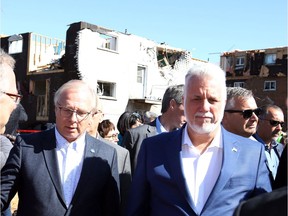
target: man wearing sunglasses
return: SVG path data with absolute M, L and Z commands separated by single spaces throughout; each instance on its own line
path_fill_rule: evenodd
M 256 132 L 258 121 L 258 116 L 261 110 L 257 106 L 256 102 L 253 95 L 252 91 L 244 88 L 238 87 L 227 87 L 227 100 L 224 115 L 222 120 L 222 124 L 225 129 L 231 132 L 244 137 L 251 138 L 255 140 L 252 136 Z
M 282 110 L 280 107 L 270 104 L 272 105 L 266 105 L 261 108 L 261 113 L 259 116 L 259 121 L 256 134 L 253 135 L 257 140 L 265 145 L 265 152 L 269 169 L 270 171 L 272 181 L 274 180 L 276 175 L 277 169 L 279 163 L 279 159 L 283 150 L 284 146 L 276 141 L 281 131 L 284 126 L 284 115 Z

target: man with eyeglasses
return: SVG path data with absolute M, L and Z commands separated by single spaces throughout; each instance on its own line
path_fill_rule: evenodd
M 11 142 L 4 136 L 2 135 L 5 131 L 5 127 L 8 122 L 10 116 L 14 109 L 16 108 L 17 104 L 20 100 L 21 96 L 17 94 L 16 81 L 14 72 L 15 60 L 3 50 L 0 48 L 0 110 L 1 108 L 0 115 L 0 154 L 1 164 L 0 168 L 2 169 L 5 164 L 8 157 L 10 151 L 13 146 Z M 2 209 L 2 215 L 7 216 L 11 216 L 11 213 L 9 205 L 7 205 L 7 209 Z
M 260 113 L 260 109 L 258 108 L 252 92 L 252 91 L 244 88 L 238 87 L 227 87 L 227 101 L 225 106 L 225 110 L 222 122 L 223 127 L 230 132 L 234 133 L 241 136 L 254 139 L 252 135 L 256 133 L 257 126 L 258 122 L 258 117 L 257 117 Z
M 284 116 L 283 112 L 281 108 L 273 104 L 269 104 L 261 107 L 261 112 L 259 116 L 259 121 L 257 131 L 254 135 L 254 138 L 265 145 L 265 152 L 267 160 L 267 164 L 269 168 L 271 176 L 271 180 L 273 181 L 276 175 L 280 157 L 283 150 L 284 146 L 276 141 L 281 131 L 284 126 Z
M 91 114 L 95 112 L 96 103 L 94 90 L 82 80 L 71 80 L 60 87 L 54 95 L 54 100 L 56 119 L 56 127 L 39 133 L 18 136 L 12 149 L 6 164 L 1 171 L 1 209 L 5 209 L 17 191 L 18 191 L 19 202 L 17 214 L 22 215 L 51 215 L 55 216 L 72 215 L 119 215 L 119 193 L 118 189 L 119 179 L 117 164 L 117 154 L 115 149 L 87 134 L 86 130 L 92 122 Z

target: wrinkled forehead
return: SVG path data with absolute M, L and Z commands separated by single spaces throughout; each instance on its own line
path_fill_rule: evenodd
M 193 75 L 186 79 L 185 86 L 185 93 L 187 94 L 191 94 L 192 92 L 196 94 L 200 94 L 204 93 L 201 91 L 205 91 L 214 97 L 220 97 L 225 100 L 227 99 L 226 84 L 222 82 L 224 81 L 216 77 L 208 75 Z
M 0 76 L 0 90 L 5 91 L 11 93 L 17 93 L 16 80 L 14 72 L 11 67 L 6 66 L 5 69 L 6 71 L 2 73 Z M 2 69 L 4 69 L 3 67 L 2 65 Z
M 59 96 L 58 103 L 62 106 L 63 106 L 80 109 L 86 109 L 90 110 L 95 107 L 94 106 L 93 99 L 93 95 L 91 95 L 90 91 L 89 91 L 85 88 L 71 88 L 63 90 Z

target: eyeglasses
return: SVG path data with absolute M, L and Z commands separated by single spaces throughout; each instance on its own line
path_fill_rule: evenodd
M 118 133 L 116 133 L 109 136 L 104 137 L 107 138 L 112 139 L 110 138 L 114 139 L 118 138 Z
M 5 94 L 11 98 L 16 104 L 19 104 L 21 100 L 21 99 L 23 96 L 19 94 L 15 94 L 9 93 L 2 91 L 0 91 L 1 93 Z
M 84 120 L 89 116 L 87 115 L 91 114 L 91 110 L 90 112 L 87 112 L 79 110 L 75 110 L 61 106 L 58 106 L 58 107 L 60 111 L 60 115 L 63 117 L 67 118 L 71 117 L 75 112 L 76 116 L 76 117 L 79 122 Z
M 241 114 L 245 120 L 246 119 L 247 119 L 251 117 L 254 112 L 256 116 L 259 116 L 261 112 L 261 109 L 259 108 L 256 109 L 252 110 L 254 109 L 241 110 L 243 111 L 239 110 L 225 110 L 225 112 L 232 113 L 241 113 Z
M 278 126 L 280 123 L 280 125 L 283 129 L 285 122 L 275 121 L 277 120 L 260 119 L 262 120 L 269 121 L 270 125 L 274 127 Z

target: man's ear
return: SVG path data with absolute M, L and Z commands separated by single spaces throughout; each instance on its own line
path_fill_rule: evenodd
M 175 110 L 174 109 L 177 104 L 175 100 L 173 98 L 172 100 L 171 98 L 170 103 L 171 110 Z

